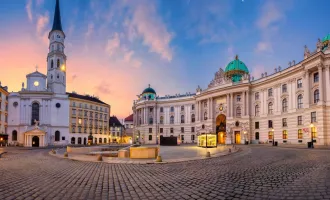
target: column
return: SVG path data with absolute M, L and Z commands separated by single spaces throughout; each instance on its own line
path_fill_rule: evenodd
M 325 80 L 326 78 L 325 82 L 326 88 L 325 86 L 326 90 L 325 92 L 326 96 L 326 101 L 330 101 L 330 92 L 329 88 L 330 82 L 329 78 L 330 80 L 329 73 L 329 68 L 330 66 L 328 65 L 326 65 L 325 68 Z
M 230 110 L 231 114 L 231 115 L 229 116 L 234 117 L 234 97 L 233 99 L 234 94 L 232 92 L 231 95 L 231 112 Z
M 225 95 L 227 96 L 226 102 L 227 106 L 226 104 L 227 107 L 226 114 L 228 118 L 230 115 L 230 99 L 229 94 Z
M 319 88 L 320 100 L 321 104 L 322 104 L 324 100 L 323 95 L 324 91 L 323 90 L 323 75 L 322 71 L 323 72 L 322 68 L 324 68 L 320 65 L 318 66 L 319 78 Z
M 310 100 L 310 93 L 309 89 L 310 89 L 309 83 L 310 77 L 309 79 L 309 74 L 308 70 L 306 70 L 304 75 L 303 84 L 304 92 L 303 101 L 304 103 L 303 107 L 305 108 L 309 108 Z
M 245 91 L 243 91 L 242 95 L 243 93 L 242 100 L 242 104 L 243 102 L 242 106 L 243 104 L 242 108 L 241 112 L 242 111 L 241 115 L 243 116 L 241 117 L 245 116 L 245 109 L 246 111 L 245 106 L 245 102 L 246 100 L 245 95 Z
M 211 119 L 215 118 L 214 117 L 214 104 L 212 96 L 211 99 L 211 110 L 210 115 L 211 113 Z
M 250 116 L 250 108 L 249 110 L 250 106 L 250 98 L 249 91 L 250 90 L 246 91 L 246 100 L 247 98 L 246 105 L 246 115 L 249 116 Z

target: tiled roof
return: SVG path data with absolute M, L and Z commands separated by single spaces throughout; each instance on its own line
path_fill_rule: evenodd
M 95 97 L 87 95 L 82 95 L 75 93 L 67 93 L 69 92 L 65 93 L 69 95 L 69 97 L 81 99 L 89 101 L 93 101 L 94 102 L 103 104 L 108 105 L 108 104 L 102 101 Z
M 110 116 L 109 122 L 109 126 L 112 127 L 113 127 L 113 124 L 115 124 L 115 127 L 122 126 L 123 126 L 120 122 L 116 116 L 112 116 L 111 118 Z
M 123 120 L 125 121 L 133 121 L 133 114 L 130 115 Z

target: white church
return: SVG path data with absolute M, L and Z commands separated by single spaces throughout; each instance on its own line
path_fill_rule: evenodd
M 10 140 L 12 144 L 22 145 L 26 147 L 42 147 L 50 145 L 64 145 L 69 143 L 69 99 L 66 93 L 66 56 L 64 52 L 64 45 L 65 35 L 62 29 L 60 11 L 59 0 L 56 0 L 54 19 L 52 29 L 49 34 L 49 52 L 47 56 L 47 75 L 41 73 L 37 71 L 26 75 L 26 86 L 22 82 L 22 89 L 17 92 L 10 93 L 8 101 L 8 132 L 12 136 Z

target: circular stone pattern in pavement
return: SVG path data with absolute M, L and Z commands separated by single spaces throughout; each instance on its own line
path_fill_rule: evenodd
M 34 150 L 14 152 L 9 148 L 8 152 L 0 161 L 0 199 L 7 199 L 144 199 L 170 199 L 254 199 L 303 199 L 330 199 L 330 151 L 306 150 L 263 147 L 251 147 L 251 151 L 247 149 L 231 156 L 162 165 L 153 164 L 147 165 L 132 165 L 74 161 L 55 157 L 48 154 L 49 150 Z

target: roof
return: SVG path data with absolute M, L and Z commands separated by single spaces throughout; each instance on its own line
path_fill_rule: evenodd
M 225 73 L 227 73 L 231 71 L 236 72 L 234 71 L 240 72 L 238 71 L 242 72 L 249 73 L 249 71 L 247 67 L 243 62 L 239 60 L 237 55 L 236 54 L 235 60 L 231 61 L 227 66 L 225 70 Z
M 142 94 L 149 93 L 156 94 L 155 90 L 154 89 L 150 87 L 150 83 L 149 86 L 149 87 L 145 89 L 142 93 Z
M 58 30 L 63 32 L 62 27 L 61 20 L 60 9 L 59 0 L 56 0 L 55 10 L 53 23 L 52 30 L 50 31 Z
M 109 126 L 112 127 L 113 127 L 113 124 L 115 124 L 115 127 L 122 126 L 123 126 L 120 122 L 116 116 L 112 116 L 111 118 L 110 116 L 109 122 Z
M 34 72 L 26 75 L 26 77 L 40 77 L 47 78 L 47 76 L 37 71 Z
M 322 43 L 323 42 L 330 40 L 330 33 L 322 39 Z
M 94 102 L 107 105 L 110 105 L 106 103 L 93 96 L 86 95 L 82 95 L 75 93 L 67 93 L 69 92 L 65 93 L 69 95 L 69 97 L 74 98 L 81 99 Z
M 133 121 L 133 114 L 130 115 L 123 120 L 125 121 Z

